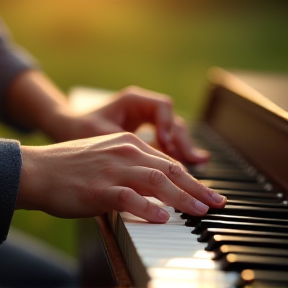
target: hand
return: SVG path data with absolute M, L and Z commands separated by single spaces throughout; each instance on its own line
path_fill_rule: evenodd
M 161 152 L 151 147 L 131 133 L 118 133 L 105 136 L 84 139 L 45 146 L 34 147 L 28 146 L 22 146 L 22 156 L 23 162 L 16 208 L 40 210 L 58 217 L 68 218 L 89 217 L 98 215 L 111 210 L 126 211 L 152 222 L 163 223 L 167 221 L 169 216 L 165 210 L 150 202 L 142 196 L 153 196 L 185 213 L 198 216 L 206 213 L 209 206 L 219 208 L 224 206 L 227 199 L 201 184 L 197 180 L 187 173 L 182 165 Z
M 137 87 L 128 87 L 112 97 L 111 101 L 102 107 L 94 111 L 87 114 L 77 116 L 70 123 L 74 123 L 71 127 L 70 139 L 89 137 L 97 135 L 104 135 L 123 131 L 135 132 L 138 127 L 144 123 L 152 123 L 156 128 L 156 136 L 161 149 L 166 153 L 182 162 L 202 162 L 207 160 L 209 156 L 208 152 L 195 148 L 189 136 L 184 120 L 177 115 L 173 115 L 173 110 L 171 98 L 165 95 L 147 90 Z
M 35 128 L 43 131 L 54 140 L 59 142 L 76 139 L 127 131 L 134 132 L 142 124 L 147 122 L 156 126 L 156 137 L 161 148 L 164 152 L 181 161 L 188 162 L 202 162 L 208 160 L 209 154 L 205 151 L 196 149 L 191 141 L 183 119 L 173 113 L 172 102 L 169 96 L 136 87 L 129 87 L 114 95 L 109 103 L 90 113 L 79 115 L 72 111 L 64 94 L 55 86 L 53 82 L 39 71 L 31 71 L 29 70 L 14 79 L 8 92 L 7 102 L 5 106 L 5 110 L 9 118 L 12 119 L 21 126 L 27 128 Z

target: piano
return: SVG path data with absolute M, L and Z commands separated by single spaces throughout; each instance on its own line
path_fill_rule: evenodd
M 191 133 L 196 144 L 211 151 L 211 160 L 205 164 L 187 166 L 189 172 L 206 185 L 228 198 L 227 205 L 222 209 L 210 209 L 204 217 L 194 217 L 182 213 L 154 199 L 170 213 L 171 217 L 166 224 L 152 224 L 125 212 L 119 213 L 115 211 L 95 219 L 81 220 L 79 226 L 82 276 L 83 287 L 145 287 L 149 288 L 176 287 L 207 287 L 211 288 L 240 287 L 288 287 L 288 124 L 288 80 L 288 76 L 236 71 L 231 72 L 218 68 L 212 68 L 209 73 L 209 83 L 207 91 L 207 101 L 199 120 L 191 125 Z

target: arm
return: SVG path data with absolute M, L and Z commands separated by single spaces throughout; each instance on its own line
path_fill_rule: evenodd
M 0 18 L 0 119 L 5 122 L 17 128 L 21 128 L 20 124 L 12 120 L 7 113 L 6 104 L 8 90 L 11 84 L 17 76 L 22 73 L 31 69 L 36 66 L 35 61 L 23 50 L 19 48 L 16 44 L 12 42 L 11 38 L 4 24 Z
M 41 130 L 57 142 L 71 139 L 70 131 L 66 129 L 74 124 L 73 115 L 68 104 L 67 98 L 42 72 L 34 70 L 28 70 L 15 77 L 10 86 L 7 93 L 6 107 L 9 118 L 13 118 L 16 123 L 21 123 L 24 127 Z
M 173 110 L 172 102 L 169 96 L 137 87 L 130 87 L 126 88 L 112 96 L 110 102 L 103 106 L 91 112 L 83 114 L 78 114 L 70 108 L 67 98 L 45 75 L 37 71 L 29 70 L 17 76 L 9 87 L 6 107 L 9 117 L 28 128 L 33 128 L 40 129 L 57 142 L 108 134 L 127 131 L 134 132 L 142 124 L 147 122 L 155 125 L 156 134 L 158 142 L 164 152 L 179 160 L 186 162 L 202 162 L 207 160 L 209 155 L 206 151 L 200 150 L 195 148 L 190 138 L 184 122 L 178 115 L 174 115 Z
M 28 55 L 21 53 L 7 36 L 7 32 L 0 24 L 0 117 L 10 124 L 21 128 L 41 130 L 57 142 L 81 138 L 126 131 L 133 132 L 143 123 L 148 122 L 155 125 L 157 139 L 163 151 L 182 161 L 195 162 L 200 162 L 208 160 L 208 153 L 195 148 L 189 137 L 183 120 L 178 116 L 174 114 L 171 99 L 166 95 L 136 87 L 129 87 L 117 93 L 109 104 L 90 113 L 79 115 L 70 109 L 66 95 L 40 71 L 35 69 L 34 63 Z
M 48 78 L 40 70 L 34 58 L 30 56 L 27 52 L 13 42 L 8 30 L 0 18 L 0 117 L 2 121 L 17 128 L 23 129 L 40 129 L 47 133 L 53 139 L 58 140 L 58 131 L 55 131 L 59 125 L 55 125 L 55 123 L 63 122 L 68 117 L 60 117 L 63 111 L 68 112 L 67 99 L 64 94 L 51 83 Z M 67 126 L 64 122 L 62 126 Z

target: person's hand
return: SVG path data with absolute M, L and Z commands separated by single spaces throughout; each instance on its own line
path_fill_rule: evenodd
M 15 209 L 33 209 L 40 210 L 58 217 L 69 218 L 87 217 L 99 215 L 110 210 L 126 211 L 152 222 L 163 223 L 167 221 L 169 216 L 165 210 L 147 200 L 144 196 L 152 196 L 186 213 L 199 216 L 207 212 L 208 206 L 218 208 L 223 207 L 227 199 L 201 184 L 197 180 L 187 173 L 182 165 L 163 153 L 151 147 L 131 133 L 117 133 L 113 134 L 38 147 L 22 146 L 22 166 L 19 189 L 19 193 Z
M 174 115 L 171 98 L 165 95 L 137 87 L 129 87 L 114 95 L 107 104 L 92 112 L 76 116 L 69 122 L 65 131 L 62 135 L 66 135 L 66 140 L 89 137 L 127 131 L 131 132 L 135 132 L 138 127 L 144 123 L 150 123 L 155 125 L 156 137 L 161 150 L 180 161 L 185 162 L 202 162 L 207 160 L 209 156 L 208 152 L 198 149 L 192 143 L 184 121 L 180 116 Z
M 186 162 L 202 162 L 208 160 L 209 154 L 205 151 L 196 148 L 191 142 L 188 131 L 182 118 L 176 115 L 174 115 L 171 98 L 165 95 L 137 87 L 129 87 L 119 92 L 115 95 L 111 97 L 110 101 L 101 107 L 89 113 L 80 114 L 72 109 L 63 93 L 46 76 L 39 72 L 29 70 L 16 77 L 10 86 L 6 103 L 5 110 L 9 119 L 13 119 L 13 123 L 17 124 L 25 128 L 39 129 L 45 133 L 55 141 L 60 142 L 82 138 L 91 137 L 126 131 L 133 132 L 142 124 L 148 122 L 155 126 L 157 142 L 160 147 L 164 152 L 181 161 Z

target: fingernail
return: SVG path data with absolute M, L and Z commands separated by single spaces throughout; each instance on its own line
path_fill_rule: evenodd
M 206 159 L 210 157 L 210 153 L 208 151 L 196 148 L 193 148 L 192 150 L 191 148 L 191 152 L 194 157 L 201 159 Z
M 206 213 L 208 211 L 209 207 L 203 203 L 197 200 L 196 201 L 194 205 L 195 209 L 199 212 L 202 213 Z
M 217 203 L 222 203 L 224 200 L 224 198 L 226 202 L 226 197 L 221 195 L 216 192 L 213 191 L 213 194 L 211 196 L 213 200 Z
M 159 209 L 158 214 L 159 219 L 162 219 L 160 220 L 167 222 L 170 217 L 169 213 L 165 210 L 161 209 Z

